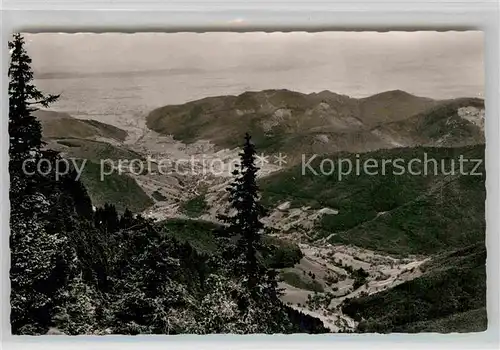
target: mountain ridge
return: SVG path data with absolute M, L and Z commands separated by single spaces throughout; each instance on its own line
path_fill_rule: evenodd
M 38 110 L 34 112 L 34 114 L 41 124 L 44 138 L 47 139 L 66 138 L 70 137 L 77 138 L 104 138 L 119 142 L 123 142 L 127 136 L 127 132 L 124 130 L 115 126 L 91 119 L 81 119 L 72 117 L 69 113 L 50 110 Z
M 484 139 L 483 131 L 475 124 L 475 120 L 469 120 L 458 113 L 459 108 L 475 107 L 484 120 L 484 101 L 476 98 L 466 98 L 447 100 L 435 100 L 430 98 L 416 96 L 400 90 L 394 90 L 359 99 L 326 91 L 307 94 L 284 89 L 276 90 L 248 91 L 238 95 L 208 97 L 183 104 L 163 106 L 152 111 L 146 116 L 146 124 L 149 129 L 164 135 L 172 135 L 176 139 L 186 143 L 191 143 L 202 140 L 212 141 L 219 149 L 237 147 L 237 140 L 246 132 L 252 134 L 257 147 L 266 152 L 283 152 L 290 155 L 290 159 L 296 159 L 299 153 L 314 153 L 325 154 L 342 151 L 361 152 L 387 148 L 421 145 L 440 146 L 439 139 L 447 134 L 446 125 L 436 125 L 436 135 L 427 135 L 425 139 L 411 130 L 416 125 L 432 124 L 429 118 L 444 119 L 439 113 L 458 114 L 459 128 L 465 129 L 468 139 L 458 145 L 482 143 Z M 408 130 L 400 139 L 387 125 Z M 454 146 L 453 142 L 447 141 L 445 146 Z

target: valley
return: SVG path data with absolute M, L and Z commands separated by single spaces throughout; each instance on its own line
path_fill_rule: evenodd
M 343 314 L 340 306 L 344 300 L 372 294 L 384 290 L 390 289 L 397 285 L 418 277 L 423 273 L 418 269 L 420 265 L 428 260 L 427 258 L 420 260 L 413 258 L 397 259 L 353 246 L 335 245 L 318 243 L 311 245 L 300 243 L 299 246 L 305 257 L 296 265 L 283 271 L 284 280 L 280 283 L 285 291 L 283 300 L 299 310 L 321 319 L 332 332 L 347 331 L 354 331 L 358 323 L 347 315 Z M 293 276 L 297 279 L 312 279 L 316 284 L 316 291 L 312 291 L 298 287 Z M 361 269 L 366 273 L 366 276 L 357 276 L 356 270 Z
M 287 155 L 287 163 L 280 166 L 272 162 L 262 162 L 258 175 L 262 201 L 270 212 L 262 221 L 273 231 L 272 237 L 298 246 L 303 256 L 296 264 L 280 269 L 279 286 L 284 289 L 283 302 L 295 309 L 319 319 L 333 332 L 355 332 L 368 316 L 357 317 L 356 312 L 344 312 L 347 304 L 393 291 L 398 286 L 421 280 L 430 273 L 424 268 L 445 252 L 484 243 L 484 177 L 436 175 L 420 176 L 350 176 L 341 181 L 334 176 L 300 175 L 301 154 L 317 154 L 321 157 L 353 158 L 359 153 L 362 159 L 402 158 L 408 160 L 428 153 L 438 159 L 452 159 L 460 154 L 484 159 L 484 101 L 477 99 L 436 100 L 414 96 L 398 90 L 358 100 L 327 91 L 310 94 L 303 94 L 286 90 L 267 90 L 259 92 L 247 92 L 237 96 L 220 96 L 152 110 L 145 118 L 124 120 L 118 116 L 111 125 L 91 120 L 77 119 L 65 114 L 45 111 L 39 115 L 48 147 L 61 151 L 63 156 L 88 159 L 91 165 L 85 169 L 83 179 L 95 207 L 110 202 L 116 203 L 119 211 L 128 209 L 161 222 L 173 219 L 189 222 L 205 222 L 219 224 L 218 214 L 228 214 L 226 188 L 232 180 L 232 166 L 238 158 L 242 133 L 248 131 L 254 138 L 257 150 L 271 156 L 280 151 Z M 151 158 L 151 171 L 129 171 L 110 175 L 104 183 L 98 179 L 100 159 L 144 160 Z M 218 172 L 207 171 L 206 163 L 216 163 Z M 170 162 L 166 172 L 160 172 L 162 159 Z

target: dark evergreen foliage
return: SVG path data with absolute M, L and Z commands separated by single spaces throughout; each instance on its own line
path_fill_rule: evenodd
M 128 228 L 132 226 L 134 221 L 133 214 L 128 208 L 124 211 L 124 213 L 120 219 L 119 223 L 119 227 L 122 229 L 124 229 Z
M 118 213 L 114 205 L 106 203 L 102 208 L 96 208 L 94 215 L 94 222 L 96 227 L 105 233 L 115 233 L 119 229 L 121 225 Z M 131 215 L 127 213 L 127 216 Z M 126 217 L 124 220 L 128 220 Z
M 229 235 L 238 238 L 237 242 L 231 254 L 234 258 L 234 266 L 238 274 L 247 275 L 249 289 L 254 288 L 263 274 L 259 269 L 257 252 L 262 249 L 262 237 L 264 226 L 260 219 L 265 216 L 266 212 L 264 208 L 260 203 L 258 199 L 258 188 L 256 182 L 257 173 L 258 169 L 255 165 L 256 150 L 251 141 L 250 135 L 246 134 L 242 152 L 240 154 L 241 161 L 238 169 L 234 170 L 233 173 L 235 180 L 228 189 L 229 195 L 229 201 L 231 209 L 235 211 L 235 215 L 229 215 L 221 217 L 223 222 L 228 225 L 226 229 Z
M 8 72 L 9 80 L 9 130 L 10 140 L 9 155 L 13 161 L 26 159 L 30 151 L 39 151 L 42 144 L 41 126 L 32 113 L 38 108 L 34 107 L 38 104 L 46 107 L 57 100 L 59 96 L 53 95 L 44 96 L 32 83 L 33 77 L 33 73 L 30 66 L 32 60 L 27 54 L 24 48 L 24 38 L 19 34 L 14 34 L 13 39 L 8 45 L 11 52 L 11 60 Z
M 290 320 L 294 325 L 294 332 L 299 333 L 307 333 L 314 334 L 329 333 L 328 329 L 324 327 L 324 325 L 322 321 L 316 318 L 306 314 L 305 314 L 288 306 L 286 308 L 288 316 Z
M 9 157 L 9 169 L 11 184 L 9 194 L 11 206 L 10 220 L 11 278 L 11 322 L 12 332 L 16 334 L 34 334 L 42 332 L 50 326 L 56 313 L 68 300 L 67 291 L 78 271 L 78 267 L 75 263 L 75 253 L 68 237 L 78 228 L 75 221 L 76 210 L 75 201 L 81 201 L 80 210 L 85 211 L 85 191 L 73 191 L 68 195 L 67 190 L 75 181 L 72 173 L 65 176 L 59 182 L 55 180 L 53 168 L 59 156 L 54 152 L 42 150 L 41 128 L 39 123 L 32 114 L 37 104 L 47 106 L 56 100 L 57 96 L 44 96 L 32 83 L 33 76 L 30 66 L 31 61 L 23 47 L 24 39 L 17 33 L 9 44 L 11 51 L 11 60 L 9 70 L 9 132 L 10 136 Z M 46 160 L 37 171 L 36 165 L 40 159 Z M 79 189 L 80 184 L 74 187 Z
M 62 159 L 57 152 L 43 149 L 40 124 L 32 115 L 37 102 L 46 107 L 58 96 L 44 96 L 32 83 L 31 61 L 23 47 L 23 38 L 16 33 L 11 44 L 12 58 L 9 74 L 10 189 L 11 208 L 10 227 L 11 271 L 11 325 L 13 334 L 45 334 L 51 326 L 66 334 L 161 334 L 230 332 L 235 333 L 269 333 L 314 332 L 322 330 L 317 320 L 287 308 L 281 303 L 275 270 L 269 269 L 266 265 L 292 264 L 301 255 L 290 247 L 274 249 L 269 256 L 275 256 L 271 264 L 259 254 L 267 252 L 261 238 L 264 228 L 259 219 L 266 213 L 258 200 L 258 190 L 255 182 L 257 169 L 254 164 L 255 150 L 247 134 L 242 155 L 242 165 L 231 191 L 231 203 L 237 214 L 227 218 L 228 228 L 218 228 L 219 233 L 226 238 L 223 251 L 203 251 L 161 229 L 160 224 L 126 210 L 121 217 L 113 204 L 107 203 L 94 211 L 86 190 L 73 169 L 59 179 L 54 175 L 55 164 Z M 44 158 L 42 172 L 33 172 L 36 162 Z M 21 167 L 26 160 L 29 167 Z
M 232 273 L 243 282 L 244 290 L 233 293 L 243 318 L 247 316 L 253 302 L 267 310 L 261 314 L 261 319 L 269 325 L 264 332 L 290 332 L 293 326 L 280 299 L 281 292 L 278 288 L 276 271 L 267 267 L 264 259 L 260 257 L 260 252 L 265 251 L 262 237 L 266 229 L 260 219 L 266 215 L 266 211 L 259 201 L 258 187 L 256 183 L 258 169 L 255 164 L 256 156 L 256 151 L 250 136 L 247 132 L 240 158 L 239 169 L 232 171 L 235 178 L 232 184 L 228 188 L 230 209 L 233 213 L 219 217 L 226 225 L 223 236 L 226 241 L 226 248 L 223 256 L 231 262 Z

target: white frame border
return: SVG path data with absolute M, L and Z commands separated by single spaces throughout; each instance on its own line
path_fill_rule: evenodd
M 99 349 L 112 347 L 119 348 L 162 347 L 166 345 L 181 349 L 203 346 L 213 348 L 252 348 L 269 347 L 292 349 L 309 347 L 322 348 L 426 348 L 433 346 L 452 348 L 497 348 L 499 343 L 499 221 L 499 136 L 499 41 L 498 4 L 496 0 L 469 1 L 465 0 L 423 1 L 402 0 L 370 1 L 320 1 L 302 2 L 294 0 L 248 1 L 241 0 L 199 1 L 158 1 L 104 0 L 100 1 L 68 0 L 4 0 L 0 11 L 1 35 L 1 59 L 2 77 L 0 105 L 3 118 L 0 122 L 0 159 L 3 166 L 0 170 L 1 206 L 1 265 L 2 343 L 10 349 L 36 348 L 43 349 L 64 349 L 71 343 L 72 347 Z M 8 169 L 8 116 L 7 75 L 8 52 L 6 44 L 11 33 L 16 31 L 31 32 L 85 32 L 192 31 L 297 31 L 352 30 L 469 30 L 484 30 L 486 82 L 485 91 L 486 115 L 486 173 L 487 198 L 486 205 L 487 235 L 487 293 L 489 328 L 483 333 L 441 335 L 437 334 L 343 335 L 238 336 L 230 335 L 190 336 L 168 336 L 46 337 L 10 336 L 9 265 L 8 236 L 9 232 Z

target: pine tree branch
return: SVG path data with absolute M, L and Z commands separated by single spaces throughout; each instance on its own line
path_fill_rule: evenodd
M 46 108 L 50 106 L 49 105 L 55 102 L 59 99 L 60 95 L 60 94 L 56 95 L 50 95 L 42 100 L 38 101 L 26 102 L 27 105 L 41 105 Z

